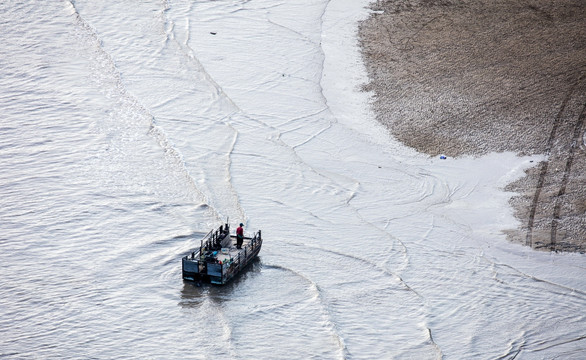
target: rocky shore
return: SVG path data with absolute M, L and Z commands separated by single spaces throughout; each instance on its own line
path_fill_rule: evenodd
M 382 0 L 371 3 L 373 14 L 360 25 L 359 36 L 370 82 L 365 88 L 375 94 L 373 106 L 378 119 L 401 142 L 431 156 L 482 155 L 491 152 L 513 151 L 521 155 L 544 154 L 546 159 L 527 171 L 525 177 L 508 186 L 506 190 L 518 193 L 510 200 L 522 225 L 506 232 L 509 238 L 535 248 L 556 251 L 586 251 L 586 3 L 582 0 L 468 0 Z

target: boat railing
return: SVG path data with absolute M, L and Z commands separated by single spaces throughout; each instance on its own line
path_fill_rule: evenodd
M 221 242 L 224 237 L 229 233 L 229 225 L 227 222 L 225 225 L 221 225 L 218 229 L 212 230 L 202 238 L 200 247 L 199 252 L 201 258 L 206 250 L 216 249 L 221 247 Z
M 244 251 L 239 253 L 237 257 L 231 258 L 229 263 L 225 264 L 221 264 L 222 280 L 229 278 L 239 271 L 248 264 L 250 256 L 254 254 L 257 249 L 262 245 L 262 241 L 261 232 L 260 230 L 255 233 L 248 244 L 243 247 Z
M 252 238 L 245 238 L 249 240 L 236 257 L 232 258 L 225 262 L 217 262 L 217 260 L 211 261 L 207 259 L 206 252 L 213 249 L 217 242 L 217 239 L 222 239 L 230 229 L 221 227 L 218 230 L 209 232 L 202 240 L 200 249 L 192 252 L 191 255 L 191 260 L 203 265 L 207 263 L 206 267 L 216 269 L 219 276 L 221 273 L 221 281 L 225 282 L 246 266 L 258 251 L 262 244 L 262 238 L 260 230 L 256 232 Z

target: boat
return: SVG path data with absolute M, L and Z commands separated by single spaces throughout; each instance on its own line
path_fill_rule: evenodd
M 214 284 L 223 285 L 231 280 L 256 258 L 262 246 L 263 242 L 260 229 L 251 237 L 244 236 L 243 242 L 240 248 L 237 246 L 236 235 L 230 234 L 230 228 L 228 223 L 222 225 L 218 228 L 207 233 L 201 240 L 200 247 L 182 258 L 182 273 L 183 279 L 192 281 L 203 282 Z

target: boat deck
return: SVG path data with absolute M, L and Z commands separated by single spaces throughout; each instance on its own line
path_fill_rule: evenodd
M 216 258 L 223 263 L 229 262 L 231 258 L 232 259 L 238 258 L 238 256 L 245 256 L 245 252 L 246 248 L 250 246 L 251 238 L 247 238 L 245 237 L 243 241 L 242 248 L 238 249 L 236 246 L 236 238 L 233 234 L 230 237 L 230 244 L 228 247 L 224 247 L 217 253 Z
M 201 241 L 201 246 L 196 250 L 182 259 L 182 266 L 183 278 L 189 280 L 201 280 L 217 284 L 224 284 L 250 263 L 253 258 L 257 256 L 262 246 L 262 242 L 261 231 L 256 232 L 253 237 L 244 237 L 241 249 L 236 248 L 237 240 L 236 235 L 230 235 L 228 223 L 214 231 L 210 231 Z

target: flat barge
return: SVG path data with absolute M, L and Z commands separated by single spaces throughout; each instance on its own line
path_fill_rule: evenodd
M 249 265 L 258 254 L 262 246 L 262 238 L 260 229 L 251 237 L 244 236 L 241 247 L 237 247 L 237 236 L 230 234 L 230 225 L 226 223 L 215 230 L 211 230 L 201 241 L 200 247 L 182 258 L 182 273 L 183 279 L 188 280 L 222 285 L 227 283 L 248 265 Z

